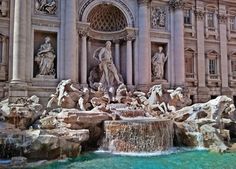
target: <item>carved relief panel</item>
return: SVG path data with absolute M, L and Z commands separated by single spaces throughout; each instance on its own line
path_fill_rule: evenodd
M 57 14 L 58 4 L 58 0 L 35 0 L 35 5 L 34 3 L 35 10 L 35 14 L 40 14 L 51 15 L 55 15 Z
M 158 7 L 156 6 L 151 8 L 151 28 L 154 29 L 165 29 L 165 31 L 168 27 L 167 28 L 168 22 L 168 8 L 166 7 Z

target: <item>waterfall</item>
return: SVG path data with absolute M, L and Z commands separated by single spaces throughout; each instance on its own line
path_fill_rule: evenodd
M 101 149 L 116 152 L 149 152 L 162 151 L 170 149 L 173 145 L 173 122 L 170 120 L 163 120 L 151 119 L 153 120 L 142 118 L 144 119 L 129 120 L 109 121 L 105 121 L 104 126 L 105 135 L 102 141 Z
M 204 144 L 203 137 L 202 133 L 198 132 L 186 132 L 187 135 L 192 136 L 195 147 L 199 149 L 203 149 L 204 148 Z

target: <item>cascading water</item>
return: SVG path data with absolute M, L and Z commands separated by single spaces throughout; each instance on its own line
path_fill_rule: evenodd
M 116 152 L 148 152 L 163 151 L 173 147 L 173 123 L 171 120 L 167 120 L 147 119 L 143 118 L 143 119 L 128 120 L 110 121 L 105 121 L 104 125 L 105 135 L 102 142 L 101 149 Z
M 193 136 L 195 141 L 195 147 L 199 149 L 203 149 L 204 148 L 204 144 L 203 137 L 202 133 L 198 132 L 188 132 L 185 134 Z

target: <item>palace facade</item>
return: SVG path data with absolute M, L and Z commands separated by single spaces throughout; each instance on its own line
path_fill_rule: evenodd
M 94 52 L 105 45 L 106 41 L 111 41 L 113 61 L 118 71 L 122 76 L 125 82 L 129 87 L 144 90 L 154 84 L 161 84 L 170 88 L 178 86 L 184 87 L 194 102 L 203 102 L 220 95 L 227 95 L 236 100 L 236 0 L 231 0 L 0 0 L 0 99 L 9 96 L 10 100 L 35 94 L 45 102 L 62 79 L 72 79 L 72 81 L 81 85 L 90 85 L 91 70 L 99 63 L 94 57 Z M 159 51 L 162 46 L 161 56 L 165 58 L 160 65 L 163 70 L 163 75 L 158 75 L 153 58 Z

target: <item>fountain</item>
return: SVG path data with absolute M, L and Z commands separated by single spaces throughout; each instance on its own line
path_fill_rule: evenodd
M 89 81 L 90 87 L 77 87 L 70 79 L 61 81 L 58 85 L 55 93 L 51 95 L 46 110 L 39 102 L 39 98 L 35 96 L 20 99 L 13 103 L 4 107 L 5 102 L 0 104 L 2 113 L 0 115 L 0 119 L 4 120 L 6 124 L 11 123 L 15 127 L 7 128 L 3 126 L 0 121 L 0 158 L 5 158 L 9 159 L 15 156 L 22 156 L 32 159 L 51 159 L 69 157 L 77 157 L 82 150 L 90 150 L 96 148 L 113 152 L 119 152 L 132 153 L 165 151 L 170 149 L 174 146 L 196 147 L 200 148 L 205 147 L 220 152 L 226 151 L 229 147 L 230 135 L 235 134 L 236 125 L 235 120 L 230 120 L 230 114 L 234 113 L 235 108 L 230 98 L 226 96 L 220 96 L 208 102 L 196 104 L 186 107 L 189 101 L 183 93 L 183 89 L 179 87 L 172 89 L 165 89 L 160 85 L 155 84 L 146 92 L 134 90 L 129 91 L 127 87 L 123 82 L 123 79 L 116 69 L 111 58 L 101 58 L 105 50 L 109 50 L 111 44 L 107 41 L 106 46 L 95 53 L 94 57 L 100 62 L 90 73 Z M 26 160 L 20 157 L 15 159 L 15 163 L 21 162 L 25 164 Z M 219 127 L 219 122 L 223 123 Z M 112 57 L 107 55 L 103 57 Z M 228 129 L 224 128 L 225 125 Z
M 147 118 L 139 118 L 141 119 L 127 120 L 105 121 L 104 124 L 105 136 L 102 142 L 102 149 L 114 152 L 151 152 L 162 151 L 170 149 L 173 145 L 173 122 L 170 120 L 160 120 L 152 118 L 153 119 Z

